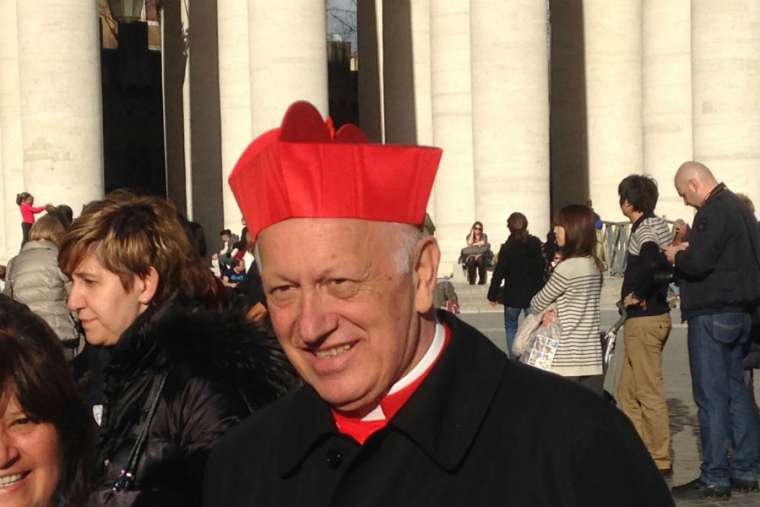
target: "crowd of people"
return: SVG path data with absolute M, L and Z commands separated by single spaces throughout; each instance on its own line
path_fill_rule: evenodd
M 656 181 L 645 175 L 629 175 L 617 186 L 621 213 L 631 222 L 619 305 L 625 313 L 625 341 L 615 399 L 622 412 L 629 418 L 663 477 L 673 476 L 669 414 L 663 385 L 662 354 L 672 328 L 670 315 L 673 296 L 679 299 L 683 319 L 688 325 L 689 356 L 694 396 L 698 409 L 703 460 L 698 479 L 672 489 L 675 499 L 726 498 L 733 492 L 758 492 L 758 418 L 753 393 L 753 369 L 760 368 L 760 238 L 752 201 L 745 195 L 732 193 L 700 162 L 686 162 L 676 171 L 675 188 L 686 204 L 697 209 L 693 228 L 680 218 L 671 225 L 655 214 L 659 191 Z M 500 249 L 487 297 L 493 304 L 504 304 L 507 353 L 522 359 L 538 349 L 545 361 L 536 366 L 566 377 L 602 395 L 605 366 L 599 339 L 600 297 L 603 267 L 596 255 L 598 218 L 589 206 L 568 206 L 557 212 L 551 237 L 544 244 L 527 233 L 527 218 L 514 212 L 506 222 L 510 235 Z M 541 339 L 557 319 L 559 324 L 556 341 Z M 524 320 L 518 332 L 519 313 L 533 316 Z M 541 266 L 545 267 L 547 275 L 541 278 Z
M 487 268 L 494 268 L 487 299 L 503 306 L 508 355 L 456 316 L 456 296 L 438 289 L 440 252 L 425 211 L 441 155 L 437 148 L 372 144 L 356 126 L 333 130 L 312 105 L 301 101 L 290 107 L 280 127 L 255 138 L 241 157 L 228 180 L 247 223 L 239 238 L 226 228 L 208 258 L 202 233 L 166 200 L 119 191 L 86 205 L 76 220 L 64 206 L 34 207 L 31 195 L 19 194 L 25 240 L 20 253 L 8 263 L 0 311 L 0 507 L 327 505 L 489 505 L 506 501 L 516 506 L 673 506 L 673 496 L 728 496 L 732 490 L 757 490 L 757 427 L 745 375 L 752 323 L 748 312 L 760 298 L 760 231 L 749 209 L 700 163 L 686 163 L 676 174 L 676 189 L 698 211 L 693 228 L 674 242 L 668 226 L 655 214 L 658 186 L 648 177 L 631 175 L 619 185 L 620 208 L 633 225 L 621 298 L 626 310 L 624 364 L 617 394 L 620 410 L 603 397 L 604 360 L 599 340 L 600 298 L 604 268 L 596 253 L 599 218 L 587 204 L 562 207 L 544 244 L 528 231 L 528 217 L 516 211 L 506 219 L 509 236 L 494 259 L 482 222 L 473 223 L 462 258 L 470 283 L 486 284 Z M 672 473 L 667 411 L 662 384 L 661 355 L 671 328 L 667 291 L 674 276 L 680 288 L 704 452 L 700 478 L 670 493 L 663 478 Z M 541 341 L 541 369 L 524 365 L 513 354 L 520 316 L 527 314 L 557 333 Z

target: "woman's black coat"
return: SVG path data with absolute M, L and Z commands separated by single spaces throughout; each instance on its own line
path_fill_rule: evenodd
M 141 314 L 110 351 L 94 348 L 78 360 L 80 368 L 89 359 L 90 363 L 81 381 L 87 385 L 94 414 L 102 410 L 97 442 L 96 487 L 100 490 L 109 488 L 125 466 L 148 409 L 150 389 L 160 376 L 167 375 L 137 470 L 135 488 L 141 491 L 132 506 L 200 506 L 200 486 L 206 460 L 212 446 L 226 431 L 257 408 L 276 398 L 291 386 L 292 379 L 287 361 L 274 340 L 256 331 L 234 315 L 220 315 L 170 302 Z M 103 505 L 99 499 L 93 499 L 89 505 Z
M 532 297 L 543 287 L 545 265 L 541 242 L 537 237 L 530 235 L 524 240 L 518 239 L 512 234 L 505 243 L 501 246 L 487 296 L 490 301 L 499 302 L 508 307 L 519 308 L 529 308 Z M 502 280 L 506 284 L 501 288 Z

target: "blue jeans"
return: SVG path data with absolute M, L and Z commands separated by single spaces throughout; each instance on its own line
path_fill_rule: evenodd
M 709 485 L 728 486 L 731 478 L 753 481 L 757 480 L 758 464 L 758 427 L 751 394 L 744 381 L 743 358 L 749 347 L 751 322 L 750 315 L 745 313 L 725 313 L 695 316 L 688 320 L 688 347 L 694 399 L 697 405 L 703 457 L 701 468 L 701 481 Z M 732 452 L 730 461 L 728 452 Z
M 521 311 L 527 316 L 528 314 L 528 309 L 504 306 L 504 318 L 506 335 L 507 353 L 508 357 L 512 357 L 512 347 L 518 326 L 519 315 Z

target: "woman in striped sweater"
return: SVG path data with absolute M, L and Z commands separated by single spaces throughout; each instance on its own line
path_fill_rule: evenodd
M 603 392 L 602 355 L 599 338 L 600 316 L 600 297 L 602 281 L 602 264 L 595 255 L 596 237 L 593 212 L 587 206 L 571 205 L 561 209 L 556 217 L 554 229 L 563 260 L 559 263 L 543 288 L 531 300 L 531 311 L 537 313 L 543 311 L 552 303 L 557 302 L 557 315 L 550 315 L 545 318 L 545 322 L 558 318 L 561 329 L 560 343 L 551 365 L 551 371 L 587 387 L 601 396 Z

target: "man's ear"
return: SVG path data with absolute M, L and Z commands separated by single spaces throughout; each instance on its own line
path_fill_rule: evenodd
M 416 248 L 417 255 L 415 257 L 416 260 L 413 267 L 414 271 L 415 293 L 415 311 L 420 314 L 425 314 L 432 308 L 433 302 L 433 295 L 437 281 L 437 271 L 440 259 L 440 250 L 434 237 L 430 236 L 425 236 L 418 241 Z
M 147 274 L 143 277 L 137 277 L 136 283 L 136 287 L 139 292 L 138 299 L 138 303 L 148 306 L 156 294 L 159 281 L 159 275 L 154 267 L 151 266 Z

